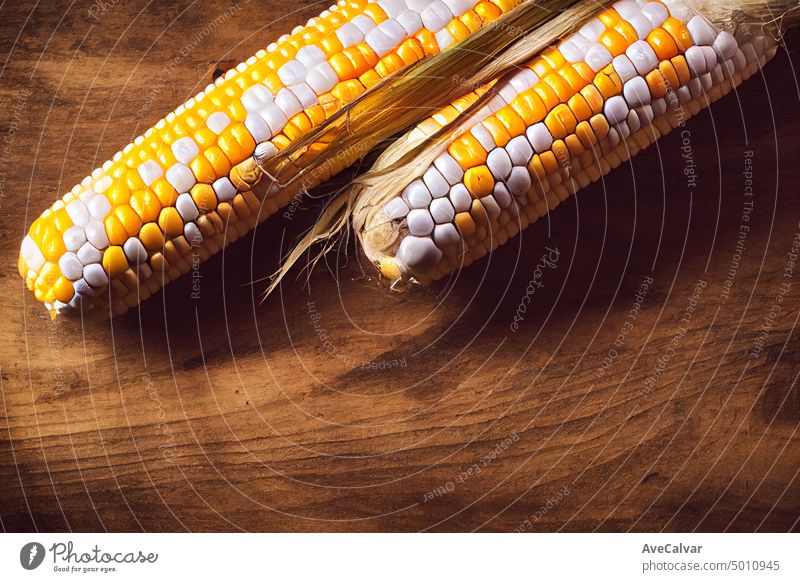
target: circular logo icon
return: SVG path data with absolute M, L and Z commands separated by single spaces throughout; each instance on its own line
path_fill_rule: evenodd
M 23 546 L 20 552 L 20 562 L 23 568 L 27 570 L 33 570 L 40 566 L 45 557 L 45 549 L 43 545 L 37 542 L 30 542 Z

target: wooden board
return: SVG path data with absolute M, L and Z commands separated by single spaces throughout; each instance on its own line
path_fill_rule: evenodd
M 797 320 L 800 306 L 800 268 L 787 257 L 800 229 L 798 87 L 785 51 L 759 77 L 597 184 L 590 187 L 491 257 L 432 289 L 396 294 L 388 291 L 350 247 L 309 279 L 288 281 L 266 304 L 258 303 L 263 284 L 247 284 L 272 272 L 286 245 L 314 219 L 315 207 L 272 221 L 201 268 L 196 298 L 189 276 L 111 325 L 50 320 L 16 274 L 18 245 L 31 221 L 60 194 L 172 107 L 205 85 L 217 62 L 237 62 L 321 9 L 314 3 L 150 3 L 134 0 L 123 3 L 39 3 L 35 9 L 11 2 L 0 7 L 0 42 L 8 56 L 0 82 L 2 183 L 0 475 L 0 522 L 4 530 L 140 531 L 228 530 L 331 531 L 350 530 L 785 531 L 799 528 L 800 406 Z M 752 151 L 753 197 L 745 196 L 745 151 Z M 547 247 L 558 250 L 558 260 L 536 270 Z M 643 282 L 652 279 L 646 294 L 636 299 Z M 789 36 L 789 50 L 798 48 L 798 35 Z

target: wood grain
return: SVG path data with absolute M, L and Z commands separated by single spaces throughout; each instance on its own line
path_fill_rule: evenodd
M 696 119 L 568 203 L 491 257 L 432 289 L 397 295 L 386 289 L 350 248 L 310 277 L 284 283 L 278 295 L 259 305 L 261 286 L 246 284 L 271 272 L 286 246 L 315 217 L 315 205 L 271 222 L 202 267 L 199 299 L 192 298 L 192 279 L 184 278 L 117 322 L 92 325 L 50 320 L 16 275 L 17 248 L 30 222 L 52 200 L 172 107 L 205 85 L 217 64 L 243 58 L 322 9 L 309 1 L 286 3 L 150 3 L 134 0 L 119 3 L 9 3 L 0 6 L 0 44 L 8 57 L 2 70 L 0 280 L 0 381 L 0 522 L 5 531 L 276 531 L 486 530 L 583 531 L 796 531 L 800 514 L 800 406 L 797 320 L 800 313 L 800 270 L 787 274 L 788 254 L 800 229 L 798 88 L 789 57 L 800 39 L 796 33 L 764 73 Z M 560 251 L 555 268 L 545 268 L 516 333 L 510 327 L 546 246 Z M 745 150 L 753 151 L 753 210 L 743 222 Z M 631 319 L 640 284 L 650 276 L 652 284 Z M 697 186 L 689 188 L 683 170 L 693 162 Z M 209 35 L 203 27 L 228 10 Z M 178 58 L 173 75 L 165 76 L 164 67 Z M 742 224 L 750 228 L 738 250 Z

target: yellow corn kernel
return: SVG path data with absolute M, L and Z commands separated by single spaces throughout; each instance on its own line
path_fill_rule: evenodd
M 486 161 L 487 153 L 474 136 L 470 133 L 465 133 L 459 137 L 450 144 L 448 151 L 464 171 L 470 168 Z
M 488 195 L 493 191 L 494 185 L 494 178 L 486 165 L 480 165 L 469 169 L 465 172 L 464 179 L 464 184 L 473 197 L 478 198 Z
M 426 55 L 418 39 L 410 37 L 401 44 L 397 51 L 397 53 L 406 65 L 412 64 L 422 59 Z
M 593 114 L 601 113 L 603 111 L 604 103 L 604 99 L 597 87 L 593 84 L 589 84 L 581 90 L 580 94 L 591 108 Z
M 619 14 L 612 8 L 608 8 L 600 13 L 597 17 L 607 28 L 612 28 L 621 18 Z
M 555 139 L 562 139 L 575 130 L 577 122 L 571 110 L 565 104 L 560 104 L 551 111 L 547 116 L 545 120 L 545 124 Z
M 212 183 L 216 180 L 216 176 L 214 168 L 205 156 L 201 152 L 190 162 L 189 166 L 198 182 L 207 183 Z
M 623 38 L 628 45 L 629 45 L 638 40 L 638 35 L 635 29 L 629 22 L 622 18 L 615 24 L 614 28 Z
M 486 118 L 483 122 L 483 124 L 487 129 L 492 137 L 496 146 L 503 147 L 511 140 L 512 136 L 506 126 L 495 114 Z
M 667 82 L 663 75 L 659 69 L 654 69 L 648 73 L 645 77 L 649 90 L 653 98 L 656 99 L 664 97 L 667 92 Z
M 515 110 L 524 120 L 528 126 L 532 125 L 544 119 L 548 111 L 542 99 L 535 90 L 529 89 L 519 94 L 513 101 L 511 105 Z
M 159 215 L 158 224 L 167 239 L 177 237 L 183 233 L 184 224 L 182 219 L 176 208 L 172 207 L 167 207 L 162 209 L 161 213 Z
M 584 97 L 580 93 L 576 93 L 568 102 L 568 106 L 578 121 L 583 121 L 589 119 L 593 113 L 592 109 Z
M 482 1 L 477 4 L 474 9 L 475 12 L 481 20 L 484 25 L 493 21 L 500 17 L 502 14 L 501 10 L 494 4 L 488 1 Z
M 162 249 L 165 241 L 163 233 L 159 227 L 159 225 L 154 222 L 144 224 L 139 234 L 139 238 L 147 250 L 152 252 Z
M 467 37 L 470 33 L 470 29 L 460 20 L 455 18 L 447 24 L 445 28 L 449 31 L 455 42 L 460 41 Z
M 364 9 L 364 13 L 368 16 L 377 24 L 379 24 L 388 18 L 388 17 L 382 8 L 378 4 L 374 3 L 368 3 Z
M 527 127 L 525 122 L 519 114 L 510 106 L 506 106 L 498 110 L 495 115 L 504 125 L 511 137 L 515 137 L 523 134 Z
M 55 228 L 59 231 L 63 233 L 66 229 L 73 225 L 66 210 L 62 208 L 62 209 L 56 211 L 52 214 L 50 218 Z
M 543 81 L 541 81 L 535 85 L 533 89 L 543 102 L 548 112 L 550 110 L 561 102 L 559 97 L 549 84 Z
M 605 138 L 608 134 L 610 127 L 607 120 L 605 116 L 601 114 L 597 114 L 590 119 L 590 124 L 597 138 L 601 139 Z
M 598 37 L 598 42 L 607 48 L 612 55 L 613 56 L 617 56 L 625 52 L 628 45 L 627 41 L 619 31 L 613 28 L 608 28 Z
M 251 155 L 255 148 L 255 143 L 252 137 L 241 122 L 231 125 L 220 134 L 217 141 L 219 147 L 223 152 L 231 165 L 236 165 Z
M 178 195 L 173 186 L 164 178 L 161 178 L 152 183 L 151 187 L 162 207 L 163 206 L 170 206 L 174 205 Z
M 300 112 L 289 120 L 283 131 L 287 138 L 293 142 L 298 139 L 313 127 L 308 117 L 304 112 Z
M 214 170 L 214 172 L 217 178 L 225 176 L 230 172 L 231 166 L 230 162 L 220 147 L 216 146 L 212 146 L 204 151 L 203 154 L 210 163 Z
M 203 151 L 216 143 L 217 135 L 206 126 L 203 126 L 194 133 L 194 139 Z
M 64 303 L 68 303 L 74 296 L 74 290 L 72 282 L 62 276 L 54 283 L 54 293 L 56 299 Z
M 364 92 L 365 88 L 357 79 L 352 79 L 338 83 L 330 92 L 338 99 L 344 103 L 349 103 L 355 99 Z
M 468 237 L 474 234 L 477 228 L 475 222 L 469 212 L 460 212 L 455 215 L 455 225 L 464 237 Z
M 679 55 L 670 60 L 679 79 L 680 85 L 687 85 L 691 77 L 688 65 L 685 59 L 682 55 Z
M 684 24 L 678 19 L 674 17 L 669 17 L 662 25 L 662 27 L 672 38 L 680 51 L 684 52 L 689 48 L 694 45 L 694 43 L 688 30 Z
M 565 143 L 571 157 L 575 157 L 579 155 L 585 151 L 585 148 L 577 135 L 573 133 L 568 135 L 564 138 L 564 143 Z
M 118 206 L 114 210 L 115 215 L 122 225 L 125 231 L 129 237 L 135 236 L 139 231 L 142 221 L 140 217 L 131 206 L 126 204 Z
M 123 181 L 115 181 L 104 194 L 107 196 L 112 205 L 124 204 L 128 203 L 131 197 L 131 190 Z
M 655 28 L 647 37 L 647 41 L 653 49 L 660 61 L 669 60 L 678 54 L 678 48 L 676 42 L 668 32 L 662 28 Z
M 592 148 L 597 142 L 597 137 L 592 129 L 591 124 L 587 121 L 581 121 L 576 127 L 575 134 L 586 149 Z
M 359 77 L 359 81 L 368 89 L 378 83 L 381 79 L 380 75 L 377 74 L 374 69 L 370 69 L 363 74 Z
M 148 188 L 134 192 L 130 199 L 130 206 L 138 215 L 142 222 L 150 222 L 156 220 L 162 207 L 161 203 L 155 192 Z
M 565 78 L 557 73 L 556 72 L 545 75 L 541 80 L 548 85 L 553 90 L 557 97 L 560 104 L 561 103 L 565 102 L 571 97 L 574 92 L 572 88 Z
M 659 63 L 658 70 L 662 75 L 667 84 L 673 91 L 677 91 L 681 84 L 677 73 L 671 61 L 663 61 Z
M 130 191 L 134 191 L 146 187 L 140 176 L 137 170 L 127 170 L 124 175 L 124 183 Z
M 427 56 L 433 56 L 439 52 L 439 47 L 437 42 L 433 33 L 424 28 L 414 35 L 418 40 Z
M 103 253 L 103 267 L 111 279 L 120 277 L 128 268 L 128 264 L 127 259 L 121 246 L 111 246 Z
M 122 245 L 128 237 L 128 234 L 123 225 L 116 215 L 112 214 L 105 218 L 103 222 L 106 234 L 109 240 L 112 245 Z

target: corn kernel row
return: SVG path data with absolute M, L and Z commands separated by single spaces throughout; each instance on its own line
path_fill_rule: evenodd
M 317 126 L 384 77 L 447 48 L 514 7 L 520 0 L 342 0 L 230 71 L 166 117 L 91 174 L 34 221 L 20 248 L 19 272 L 35 295 L 53 315 L 98 306 L 107 307 L 114 316 L 124 312 L 171 280 L 242 235 L 292 199 L 288 193 L 255 189 L 254 156 L 267 159 Z
M 623 0 L 597 15 L 559 45 L 546 49 L 507 81 L 492 88 L 495 93 L 486 106 L 461 127 L 462 131 L 424 172 L 408 184 L 401 194 L 389 200 L 364 228 L 396 228 L 399 242 L 377 261 L 383 274 L 393 280 L 413 278 L 423 284 L 441 277 L 487 254 L 568 197 L 597 179 L 756 72 L 776 52 L 760 35 L 740 44 L 729 32 L 716 30 L 711 23 L 678 0 L 653 1 Z M 415 130 L 430 135 L 448 120 L 430 118 Z

